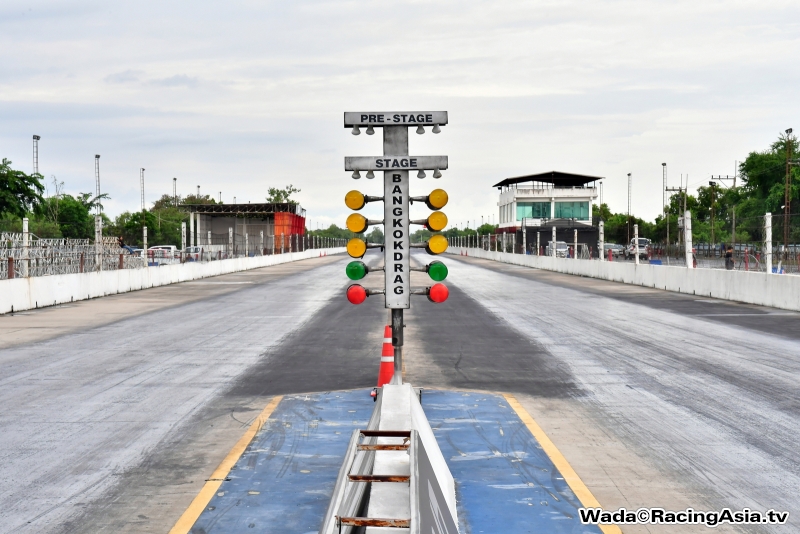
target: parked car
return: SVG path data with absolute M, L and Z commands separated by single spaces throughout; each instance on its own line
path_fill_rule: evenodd
M 608 251 L 611 250 L 613 255 L 618 257 L 624 254 L 625 249 L 622 245 L 613 243 L 604 243 L 604 256 L 607 257 L 608 255 Z
M 634 258 L 637 253 L 640 259 L 644 259 L 647 257 L 648 249 L 651 245 L 651 240 L 646 238 L 638 238 L 638 247 L 635 238 L 630 240 L 631 241 L 628 247 L 624 250 L 624 255 L 626 259 L 630 259 Z
M 555 249 L 556 257 L 566 258 L 568 250 L 568 246 L 566 242 L 562 241 L 556 241 Z M 552 256 L 549 243 L 545 248 L 545 256 Z
M 155 259 L 179 259 L 180 257 L 176 246 L 172 245 L 160 245 L 158 246 L 153 246 L 148 248 L 148 256 Z
M 185 261 L 198 261 L 202 258 L 200 257 L 203 252 L 202 248 L 198 246 L 188 246 L 183 251 Z

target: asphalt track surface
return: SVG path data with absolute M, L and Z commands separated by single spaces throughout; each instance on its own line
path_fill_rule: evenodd
M 96 300 L 15 317 L 0 315 L 0 332 L 12 332 L 0 346 L 0 458 L 5 485 L 0 492 L 0 532 L 166 532 L 271 395 L 372 387 L 375 380 L 386 313 L 378 297 L 354 308 L 344 298 L 344 257 L 328 257 Z M 790 511 L 789 526 L 740 528 L 747 532 L 797 532 L 800 528 L 800 314 L 688 296 L 448 255 L 450 299 L 438 307 L 418 297 L 407 314 L 405 376 L 415 386 L 516 393 L 604 506 L 692 506 L 698 510 L 724 507 Z M 702 532 L 706 529 L 634 527 L 623 532 Z M 115 306 L 120 310 L 105 316 L 94 311 Z M 377 274 L 366 280 L 379 286 Z

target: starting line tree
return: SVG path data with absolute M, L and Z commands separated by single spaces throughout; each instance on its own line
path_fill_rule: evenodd
M 436 189 L 426 196 L 411 197 L 409 173 L 416 172 L 417 178 L 424 179 L 429 171 L 435 179 L 443 177 L 441 171 L 448 168 L 448 156 L 409 156 L 409 127 L 416 127 L 416 134 L 425 134 L 425 127 L 432 127 L 432 133 L 440 133 L 441 127 L 447 124 L 447 112 L 344 112 L 344 128 L 352 128 L 352 135 L 359 135 L 364 127 L 367 135 L 373 135 L 376 128 L 383 128 L 383 156 L 345 157 L 345 171 L 352 171 L 352 179 L 361 179 L 361 172 L 366 172 L 366 179 L 374 179 L 376 171 L 384 171 L 383 196 L 370 196 L 354 190 L 345 195 L 345 204 L 356 212 L 370 202 L 384 201 L 384 220 L 370 220 L 355 212 L 347 218 L 347 226 L 352 232 L 362 234 L 372 225 L 384 224 L 384 244 L 367 244 L 363 238 L 353 238 L 348 242 L 347 251 L 355 260 L 347 264 L 346 273 L 351 280 L 359 280 L 371 271 L 361 259 L 369 248 L 383 248 L 384 259 L 384 289 L 369 289 L 354 283 L 347 288 L 347 299 L 354 304 L 361 304 L 370 295 L 384 294 L 385 307 L 391 310 L 392 342 L 394 350 L 394 376 L 391 383 L 402 383 L 403 310 L 410 308 L 410 296 L 414 294 L 427 296 L 430 301 L 437 303 L 445 302 L 449 294 L 447 287 L 440 282 L 447 277 L 447 269 L 444 263 L 436 260 L 421 268 L 412 269 L 410 260 L 411 246 L 423 248 L 431 255 L 442 254 L 448 247 L 447 239 L 443 235 L 435 234 L 425 243 L 412 245 L 410 241 L 410 224 L 419 224 L 434 232 L 442 231 L 447 226 L 447 216 L 439 210 L 447 204 L 448 196 L 444 190 Z M 431 287 L 411 288 L 411 270 L 426 271 L 435 283 Z M 414 201 L 423 203 L 434 212 L 425 219 L 413 221 L 410 217 L 410 206 Z

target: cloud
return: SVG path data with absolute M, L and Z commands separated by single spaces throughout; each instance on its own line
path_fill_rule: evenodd
M 381 135 L 352 137 L 342 126 L 343 110 L 448 110 L 451 123 L 438 135 L 411 135 L 411 154 L 448 154 L 451 167 L 439 184 L 453 194 L 446 213 L 453 223 L 496 213 L 496 193 L 490 186 L 502 178 L 554 169 L 607 177 L 603 198 L 618 212 L 627 206 L 627 172 L 634 173 L 633 204 L 636 215 L 651 219 L 661 211 L 661 162 L 669 163 L 670 185 L 689 173 L 693 184 L 712 174 L 728 174 L 749 151 L 765 148 L 800 115 L 800 101 L 794 95 L 800 72 L 786 67 L 786 52 L 800 45 L 800 3 L 771 0 L 717 2 L 634 0 L 506 0 L 362 1 L 343 0 L 203 2 L 146 0 L 100 4 L 79 0 L 80 12 L 32 20 L 21 12 L 13 22 L 0 21 L 0 145 L 13 161 L 30 161 L 30 135 L 39 133 L 41 169 L 64 180 L 70 190 L 87 190 L 93 185 L 93 154 L 103 154 L 104 182 L 118 210 L 138 207 L 138 167 L 148 168 L 148 202 L 171 190 L 172 176 L 190 193 L 197 185 L 228 198 L 263 200 L 269 187 L 292 183 L 304 191 L 298 197 L 312 220 L 343 222 L 347 214 L 341 199 L 356 184 L 367 194 L 380 194 L 378 180 L 354 184 L 343 170 L 343 156 L 381 154 Z M 34 11 L 53 14 L 61 1 L 34 0 Z M 413 192 L 420 195 L 433 184 L 419 180 Z
M 127 70 L 121 72 L 115 73 L 107 76 L 103 79 L 108 83 L 115 84 L 123 84 L 137 82 L 139 81 L 144 73 L 138 70 Z
M 147 82 L 151 85 L 166 87 L 182 87 L 193 88 L 198 86 L 199 82 L 198 78 L 188 76 L 184 74 L 164 78 L 151 80 Z

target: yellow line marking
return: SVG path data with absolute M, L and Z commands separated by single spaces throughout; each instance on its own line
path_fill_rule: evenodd
M 531 416 L 513 395 L 504 393 L 504 397 L 533 435 L 565 480 L 585 508 L 601 508 L 600 504 L 580 478 L 563 455 Z M 621 534 L 621 529 L 615 525 L 598 525 L 602 532 L 606 534 Z
M 169 534 L 188 534 L 193 526 L 233 467 L 257 433 L 263 426 L 283 397 L 277 396 L 272 398 L 248 429 L 210 476 L 198 494 L 170 531 Z

